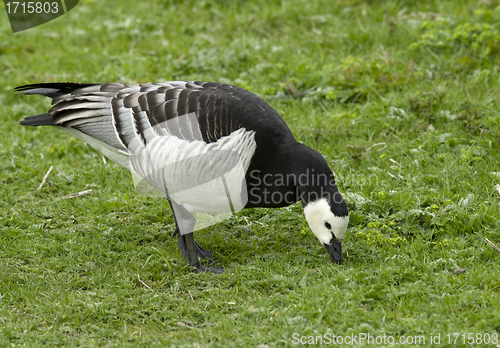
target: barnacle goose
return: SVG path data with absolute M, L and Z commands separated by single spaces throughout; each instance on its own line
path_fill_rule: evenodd
M 27 117 L 19 123 L 28 126 L 55 126 L 85 141 L 111 159 L 131 171 L 138 186 L 142 183 L 167 197 L 174 213 L 179 249 L 189 265 L 199 272 L 223 273 L 223 268 L 203 266 L 199 259 L 212 258 L 213 254 L 196 243 L 193 237 L 194 231 L 204 227 L 195 225 L 200 212 L 217 213 L 230 212 L 253 207 L 284 207 L 301 200 L 307 222 L 318 239 L 326 248 L 333 263 L 341 263 L 341 243 L 346 233 L 348 222 L 348 209 L 336 186 L 333 173 L 320 153 L 296 141 L 288 126 L 275 110 L 263 100 L 249 91 L 231 85 L 209 82 L 193 82 L 175 81 L 132 85 L 117 83 L 95 84 L 71 83 L 40 83 L 21 86 L 14 89 L 21 94 L 37 94 L 52 98 L 52 108 L 46 113 Z

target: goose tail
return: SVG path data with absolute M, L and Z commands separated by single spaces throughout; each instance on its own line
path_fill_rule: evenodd
M 54 98 L 71 93 L 77 89 L 94 85 L 95 84 L 73 83 L 69 83 L 64 82 L 60 83 L 42 83 L 30 84 L 16 87 L 14 91 L 20 94 L 33 95 L 42 95 L 47 97 Z M 46 113 L 32 116 L 29 116 L 20 122 L 21 125 L 30 126 L 42 126 L 53 125 L 52 120 L 53 118 Z

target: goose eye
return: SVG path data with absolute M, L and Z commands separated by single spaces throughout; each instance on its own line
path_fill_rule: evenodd
M 326 221 L 325 226 L 327 229 L 331 229 L 331 225 L 327 222 Z

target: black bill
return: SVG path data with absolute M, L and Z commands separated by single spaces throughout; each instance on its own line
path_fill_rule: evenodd
M 342 257 L 341 252 L 342 248 L 341 247 L 341 243 L 338 239 L 334 238 L 331 243 L 332 244 L 324 244 L 333 263 L 335 263 L 340 264 L 342 261 Z

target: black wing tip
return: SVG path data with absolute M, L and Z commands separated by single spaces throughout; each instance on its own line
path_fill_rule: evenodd
M 14 92 L 27 92 L 31 90 L 38 89 L 51 89 L 58 90 L 58 94 L 69 93 L 77 89 L 96 85 L 98 84 L 94 83 L 84 83 L 62 82 L 55 82 L 53 83 L 39 83 L 29 84 L 18 86 L 14 88 Z
M 21 125 L 28 126 L 38 126 L 53 125 L 52 122 L 52 117 L 51 117 L 47 115 L 49 114 L 45 113 L 44 114 L 40 114 L 32 116 L 25 117 L 25 119 L 19 122 Z

